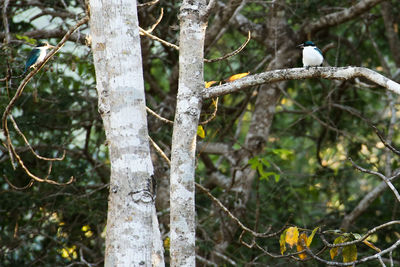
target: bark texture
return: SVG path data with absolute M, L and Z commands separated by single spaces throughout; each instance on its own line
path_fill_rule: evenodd
M 206 24 L 202 20 L 201 15 L 206 7 L 206 1 L 202 0 L 194 1 L 184 0 L 180 10 L 180 43 L 179 66 L 179 76 L 177 102 L 173 132 L 171 162 L 170 201 L 171 205 L 170 216 L 170 246 L 171 266 L 195 266 L 195 195 L 194 184 L 195 162 L 196 140 L 197 128 L 201 110 L 202 98 L 201 92 L 204 87 L 203 68 L 204 52 L 203 54 Z
M 163 266 L 163 258 L 161 248 L 152 254 L 154 244 L 160 246 L 161 242 L 153 242 L 153 238 L 161 239 L 159 235 L 153 235 L 153 231 L 158 232 L 158 225 L 156 221 L 152 180 L 153 168 L 150 156 L 147 127 L 141 54 L 136 2 L 131 0 L 111 1 L 90 0 L 92 47 L 97 80 L 98 102 L 98 107 L 102 117 L 107 138 L 111 168 L 110 193 L 109 197 L 106 239 L 105 266 Z

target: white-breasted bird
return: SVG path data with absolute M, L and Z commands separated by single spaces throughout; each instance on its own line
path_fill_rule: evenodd
M 310 67 L 322 66 L 322 65 L 324 58 L 321 51 L 314 43 L 310 41 L 307 41 L 302 44 L 298 45 L 298 47 L 302 48 L 302 58 L 303 66 L 307 68 Z
M 24 73 L 30 68 L 35 68 L 39 63 L 43 61 L 46 55 L 47 51 L 47 49 L 52 48 L 54 48 L 54 46 L 50 45 L 46 42 L 42 42 L 44 43 L 40 43 L 34 48 L 33 48 L 29 55 L 25 65 Z

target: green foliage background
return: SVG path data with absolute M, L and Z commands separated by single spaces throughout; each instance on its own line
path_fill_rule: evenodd
M 53 163 L 50 178 L 61 183 L 74 176 L 75 182 L 65 187 L 35 183 L 30 188 L 21 191 L 13 189 L 7 181 L 18 187 L 25 187 L 30 179 L 18 165 L 14 170 L 5 146 L 0 146 L 0 266 L 71 266 L 80 264 L 82 255 L 89 262 L 102 266 L 104 254 L 104 235 L 107 210 L 108 180 L 110 169 L 101 118 L 98 113 L 94 71 L 90 49 L 80 42 L 69 42 L 30 82 L 12 112 L 18 125 L 38 154 L 48 157 L 57 157 L 66 152 L 65 160 Z M 386 134 L 391 123 L 390 96 L 381 88 L 369 88 L 351 81 L 314 80 L 290 81 L 277 106 L 266 150 L 242 165 L 251 164 L 258 174 L 243 223 L 260 232 L 280 230 L 286 222 L 311 230 L 318 226 L 326 229 L 338 229 L 345 214 L 349 213 L 366 194 L 381 182 L 378 178 L 355 171 L 347 159 L 349 157 L 364 167 L 385 172 L 387 153 L 369 124 L 374 124 Z M 10 3 L 8 13 L 12 43 L 0 45 L 0 78 L 5 77 L 8 68 L 14 79 L 0 84 L 0 107 L 3 112 L 21 80 L 24 62 L 31 48 L 30 43 L 39 41 L 23 34 L 36 29 L 67 28 L 85 11 L 81 1 L 42 1 L 40 6 L 27 6 L 26 1 L 17 0 Z M 387 41 L 379 4 L 367 14 L 333 28 L 317 32 L 312 38 L 323 51 L 327 62 L 332 66 L 362 66 L 382 72 L 382 64 L 372 43 L 374 40 L 393 74 L 398 70 Z M 142 37 L 143 60 L 148 106 L 169 119 L 173 119 L 177 86 L 176 67 L 178 52 Z M 216 119 L 204 126 L 206 134 L 203 143 L 222 142 L 238 150 L 243 148 L 258 88 L 250 88 L 237 93 L 220 97 Z M 262 44 L 252 40 L 240 54 L 227 60 L 215 63 L 205 64 L 205 81 L 221 81 L 236 73 L 265 71 L 266 64 L 258 65 L 266 57 L 275 55 Z M 196 200 L 198 219 L 197 247 L 199 255 L 208 258 L 222 237 L 215 234 L 229 218 L 215 207 L 207 196 L 199 193 Z M 387 190 L 373 202 L 351 227 L 352 232 L 362 233 L 375 226 L 400 217 L 400 209 L 391 192 Z M 178 1 L 161 1 L 155 9 L 139 9 L 140 23 L 143 28 L 152 25 L 159 14 L 159 7 L 164 7 L 164 17 L 153 33 L 172 43 L 178 43 Z M 230 178 L 233 170 L 227 159 L 217 155 L 205 155 L 199 152 L 196 181 L 205 185 L 230 208 L 235 207 L 235 193 L 215 184 L 209 177 L 211 171 L 208 159 L 223 174 Z M 299 263 L 288 258 L 276 259 L 266 256 L 256 249 L 250 249 L 239 243 L 239 232 L 226 233 L 233 237 L 225 254 L 241 267 L 253 261 L 265 266 L 318 266 L 316 262 Z M 289 25 L 296 31 L 301 25 L 339 8 L 337 1 L 286 1 Z M 247 37 L 230 26 L 223 36 L 206 54 L 207 58 L 219 57 L 239 47 Z M 33 157 L 18 134 L 12 129 L 13 143 L 32 172 L 42 177 L 47 175 L 49 163 Z M 172 127 L 162 123 L 149 116 L 149 131 L 152 138 L 168 153 L 171 141 Z M 269 1 L 252 1 L 240 12 L 254 23 L 262 23 L 269 10 Z M 399 225 L 376 233 L 373 240 L 377 247 L 384 248 L 398 239 Z M 273 253 L 279 254 L 279 235 L 273 238 L 257 240 L 262 247 Z M 158 205 L 163 238 L 168 236 L 167 208 Z M 66 18 L 48 15 L 30 21 L 41 10 L 60 12 L 67 11 L 73 16 Z M 201 120 L 207 119 L 213 111 L 212 100 L 204 102 Z M 156 169 L 162 173 L 157 179 L 168 179 L 168 172 L 162 162 L 155 162 Z M 400 144 L 398 124 L 394 124 L 393 145 Z M 371 254 L 370 247 L 357 246 L 359 256 Z M 390 167 L 393 171 L 399 167 L 397 156 L 391 155 Z M 392 0 L 393 14 L 400 14 L 400 3 Z M 399 108 L 398 97 L 393 95 L 397 117 Z M 300 51 L 293 67 L 301 66 Z M 312 249 L 321 246 L 321 242 L 314 238 Z M 61 38 L 45 39 L 55 45 Z M 399 251 L 394 251 L 393 257 L 400 261 Z M 349 7 L 352 3 L 342 2 L 340 8 Z M 87 34 L 89 30 L 85 26 L 79 34 Z M 329 250 L 322 255 L 329 260 Z M 250 243 L 251 237 L 245 236 L 245 241 Z M 220 266 L 231 266 L 226 261 Z M 335 235 L 328 237 L 332 243 Z M 400 19 L 396 17 L 396 28 Z M 377 266 L 371 263 L 364 266 Z M 168 264 L 168 246 L 166 252 Z

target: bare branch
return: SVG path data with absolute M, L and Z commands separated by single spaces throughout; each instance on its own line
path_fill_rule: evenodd
M 4 134 L 6 138 L 6 147 L 10 153 L 10 158 L 15 157 L 27 175 L 33 179 L 38 182 L 44 182 L 57 185 L 63 185 L 68 184 L 73 182 L 74 178 L 72 176 L 67 183 L 59 183 L 48 179 L 48 177 L 43 179 L 31 173 L 27 167 L 26 167 L 18 153 L 16 151 L 12 143 L 8 128 L 8 124 L 7 121 L 10 114 L 11 110 L 20 96 L 21 96 L 25 87 L 30 80 L 47 62 L 51 58 L 58 52 L 72 34 L 82 25 L 88 22 L 89 18 L 87 16 L 82 19 L 76 23 L 73 27 L 71 27 L 62 39 L 57 45 L 45 58 L 41 63 L 26 76 L 19 86 L 14 96 L 10 101 L 3 113 L 2 120 L 2 126 Z M 23 134 L 19 130 L 17 126 L 15 129 L 21 133 L 24 139 Z M 50 164 L 48 176 L 50 174 L 51 168 Z M 14 126 L 16 126 L 15 121 L 12 118 Z M 35 152 L 34 154 L 38 156 Z M 46 159 L 42 157 L 41 159 Z
M 250 233 L 251 234 L 255 237 L 260 237 L 267 238 L 275 236 L 279 234 L 283 231 L 287 224 L 285 224 L 283 228 L 278 231 L 273 233 L 268 234 L 269 231 L 262 233 L 255 232 L 246 226 L 235 216 L 229 211 L 229 209 L 224 206 L 219 199 L 215 197 L 210 193 L 208 189 L 197 183 L 195 183 L 195 186 L 199 189 L 209 197 L 210 197 L 212 201 L 218 205 L 232 220 L 236 222 L 237 225 L 245 231 Z
M 207 32 L 205 43 L 205 50 L 209 49 L 212 45 L 214 43 L 220 38 L 227 29 L 230 21 L 240 10 L 243 7 L 246 0 L 231 0 L 222 8 L 220 9 L 221 11 L 215 18 L 212 24 Z M 207 13 L 211 11 L 211 9 L 208 9 Z M 207 15 L 206 15 L 202 17 L 207 17 Z M 211 7 L 209 5 L 207 8 Z
M 152 34 L 145 30 L 140 27 L 139 28 L 140 34 L 149 37 L 151 39 L 155 40 L 168 47 L 170 47 L 176 50 L 179 50 L 179 47 L 174 44 L 168 42 Z
M 66 151 L 64 150 L 63 154 L 61 157 L 53 158 L 49 158 L 38 155 L 34 150 L 25 136 L 21 131 L 18 126 L 13 117 L 13 116 L 9 115 L 11 121 L 12 121 L 14 128 L 17 132 L 23 139 L 25 143 L 28 147 L 32 154 L 33 154 L 39 159 L 45 160 L 48 161 L 62 161 L 65 157 Z
M 10 41 L 9 25 L 8 23 L 7 10 L 9 2 L 9 0 L 4 0 L 3 6 L 2 9 L 2 16 L 4 31 L 5 38 L 5 42 L 7 45 Z
M 69 32 L 62 29 L 49 29 L 47 30 L 34 30 L 21 33 L 21 35 L 26 36 L 30 38 L 39 39 L 61 38 L 62 38 Z M 80 34 L 80 35 L 76 34 L 72 34 L 67 40 L 85 45 L 86 45 L 86 40 L 88 36 L 88 35 L 84 34 Z M 0 39 L 4 38 L 5 36 L 3 32 L 0 32 Z
M 151 26 L 149 30 L 146 31 L 149 33 L 151 33 L 157 26 L 161 21 L 163 17 L 163 8 L 161 8 L 161 12 L 159 17 L 155 23 Z
M 205 22 L 206 22 L 214 9 L 216 5 L 217 1 L 218 0 L 210 0 L 207 6 L 207 7 L 201 16 L 202 16 L 202 20 Z
M 149 135 L 149 140 L 152 145 L 160 155 L 168 164 L 169 165 L 171 165 L 171 161 L 170 160 L 164 152 L 150 136 Z
M 376 126 L 372 126 L 375 131 L 375 132 L 383 144 L 390 150 L 397 155 L 400 156 L 400 151 L 395 148 L 390 144 L 387 141 L 383 136 L 382 134 Z
M 18 187 L 13 184 L 4 174 L 3 177 L 6 181 L 14 190 L 18 190 L 21 191 L 25 190 L 29 188 L 34 184 L 35 180 L 33 179 L 31 179 L 27 185 L 23 187 Z
M 173 121 L 167 119 L 162 117 L 162 116 L 159 115 L 155 112 L 146 106 L 146 111 L 150 113 L 150 114 L 158 119 L 163 122 L 173 125 Z
M 227 59 L 228 58 L 236 55 L 242 51 L 248 43 L 250 41 L 251 37 L 251 33 L 249 30 L 248 35 L 248 36 L 246 40 L 239 48 L 234 51 L 223 56 L 215 59 L 205 59 L 203 60 L 207 63 L 211 63 Z
M 137 7 L 141 7 L 153 5 L 158 3 L 160 1 L 158 0 L 152 0 L 154 1 L 150 1 L 145 3 L 139 4 L 138 2 Z
M 206 264 L 206 266 L 210 266 L 217 267 L 219 266 L 215 263 L 210 261 L 203 257 L 202 257 L 196 253 L 196 259 L 201 262 Z
M 204 125 L 208 123 L 216 117 L 216 115 L 218 108 L 218 99 L 219 99 L 217 96 L 216 100 L 212 100 L 214 101 L 215 108 L 213 112 L 210 117 L 211 118 L 209 118 L 206 120 L 198 123 L 201 125 Z
M 376 72 L 364 67 L 316 67 L 312 68 L 297 68 L 273 70 L 253 75 L 250 75 L 235 81 L 221 85 L 210 87 L 203 90 L 203 97 L 205 99 L 219 96 L 239 91 L 245 88 L 258 85 L 278 82 L 283 81 L 310 78 L 319 78 L 330 79 L 347 80 L 358 77 L 362 77 L 371 81 L 399 95 L 400 95 L 400 84 L 393 81 Z
M 344 263 L 340 262 L 328 261 L 323 259 L 319 257 L 315 254 L 306 246 L 304 246 L 308 255 L 309 255 L 313 258 L 327 265 L 332 266 L 354 266 L 357 264 L 362 263 L 373 260 L 376 260 L 383 255 L 384 255 L 393 251 L 398 247 L 400 246 L 400 239 L 393 244 L 393 245 L 386 249 L 380 252 L 368 257 L 362 258 L 362 259 L 351 262 Z
M 397 221 L 392 221 L 382 224 L 371 229 L 360 238 L 356 240 L 351 241 L 337 244 L 331 244 L 328 242 L 326 240 L 322 234 L 321 237 L 322 242 L 323 240 L 324 245 L 330 248 L 341 247 L 347 246 L 355 244 L 362 242 L 368 238 L 371 235 L 382 229 L 393 225 L 400 224 L 400 220 L 395 220 Z
M 63 19 L 69 18 L 74 19 L 76 16 L 76 14 L 69 12 L 52 11 L 50 10 L 42 10 L 41 13 L 40 13 L 36 15 L 31 18 L 30 17 L 30 21 L 34 21 L 34 20 L 43 16 L 49 15 L 53 17 L 59 17 Z
M 385 0 L 362 0 L 353 5 L 349 8 L 342 11 L 332 13 L 319 18 L 317 21 L 311 23 L 308 21 L 304 24 L 303 31 L 306 33 L 312 33 L 327 27 L 331 27 L 342 23 L 350 20 L 370 9 L 376 5 L 384 1 Z
M 391 1 L 384 1 L 381 5 L 381 12 L 385 27 L 385 31 L 384 31 L 390 47 L 391 53 L 390 53 L 396 63 L 397 66 L 400 66 L 400 42 L 397 31 L 395 31 L 394 26 L 396 22 L 396 20 L 394 14 L 395 10 L 392 5 Z
M 349 161 L 352 163 L 353 167 L 354 167 L 362 172 L 372 174 L 377 176 L 381 178 L 387 185 L 392 191 L 395 195 L 399 203 L 400 203 L 400 195 L 397 190 L 388 178 L 384 175 L 378 172 L 370 170 L 368 170 L 359 166 L 353 162 L 351 158 L 349 158 Z

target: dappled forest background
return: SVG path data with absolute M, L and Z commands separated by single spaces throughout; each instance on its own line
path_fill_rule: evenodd
M 391 177 L 400 172 L 398 155 L 385 147 L 385 143 L 400 148 L 399 123 L 399 97 L 361 79 L 346 81 L 311 79 L 250 88 L 204 102 L 200 121 L 206 121 L 199 130 L 197 157 L 196 182 L 208 189 L 245 225 L 257 232 L 277 233 L 271 236 L 254 239 L 249 235 L 241 236 L 241 228 L 202 191 L 198 191 L 196 197 L 197 223 L 197 259 L 200 266 L 325 266 L 310 257 L 301 263 L 299 257 L 281 257 L 280 236 L 285 227 L 296 226 L 309 234 L 317 227 L 331 243 L 342 233 L 363 234 L 376 226 L 400 219 L 400 203 L 379 177 L 356 170 L 349 159 L 359 166 Z M 10 132 L 14 146 L 29 170 L 39 177 L 47 177 L 55 181 L 66 184 L 73 175 L 74 182 L 64 186 L 34 182 L 9 154 L 1 134 L 0 162 L 0 266 L 103 266 L 104 242 L 110 169 L 104 132 L 98 108 L 88 26 L 84 24 L 29 83 L 11 113 L 19 127 L 15 129 L 9 121 Z M 278 68 L 301 67 L 301 50 L 295 46 L 307 40 L 313 40 L 323 52 L 327 66 L 362 66 L 376 71 L 395 81 L 400 82 L 399 1 L 280 1 L 218 1 L 209 21 L 205 47 L 206 59 L 214 59 L 232 52 L 244 43 L 251 31 L 251 40 L 239 54 L 223 60 L 205 64 L 205 80 L 224 84 L 231 75 L 248 72 L 252 74 Z M 55 45 L 72 25 L 85 15 L 86 6 L 84 0 L 1 0 L 2 14 L 0 38 L 0 105 L 2 113 L 24 77 L 20 76 L 30 50 L 41 40 Z M 174 119 L 178 79 L 178 51 L 147 36 L 141 38 L 147 108 L 170 121 Z M 140 26 L 146 30 L 155 23 L 163 10 L 163 17 L 151 34 L 179 46 L 179 1 L 160 1 L 154 5 L 138 5 Z M 152 154 L 157 184 L 157 210 L 168 264 L 169 228 L 168 188 L 169 166 L 153 147 Z M 375 253 L 374 248 L 385 249 L 400 239 L 400 225 L 394 224 L 376 232 L 368 240 L 374 245 L 357 244 L 358 259 Z M 169 157 L 173 125 L 148 112 L 149 135 Z M 18 132 L 22 131 L 37 154 L 47 157 L 66 157 L 61 161 L 48 162 L 33 155 Z M 318 250 L 323 245 L 318 232 L 310 248 Z M 392 254 L 394 264 L 400 265 L 400 256 L 398 248 Z M 318 256 L 331 261 L 330 250 L 325 250 Z M 350 10 L 349 17 L 338 15 L 344 10 Z M 362 266 L 376 266 L 377 262 L 368 262 Z M 389 255 L 383 255 L 383 262 L 390 262 Z M 288 247 L 285 254 L 297 251 Z M 393 184 L 399 189 L 399 182 L 393 179 Z M 358 235 L 347 235 L 353 241 Z M 343 262 L 339 254 L 334 260 Z

